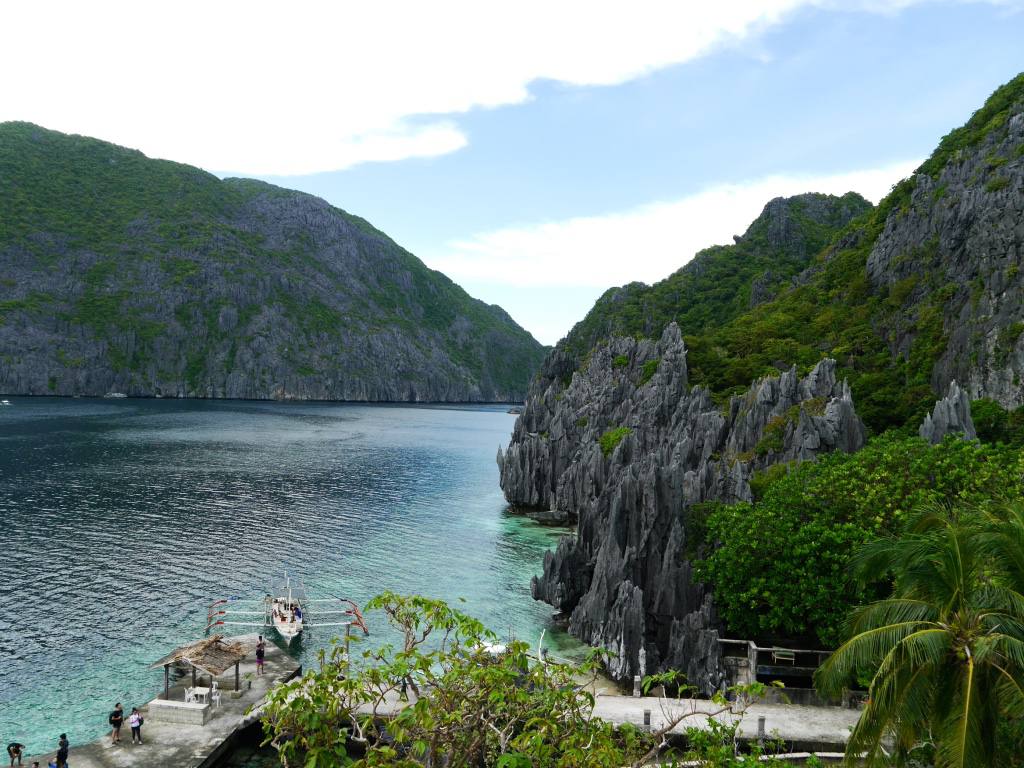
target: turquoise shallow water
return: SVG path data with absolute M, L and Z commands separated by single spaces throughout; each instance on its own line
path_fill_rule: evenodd
M 130 706 L 149 700 L 161 687 L 162 675 L 146 667 L 174 646 L 200 636 L 209 600 L 226 595 L 256 596 L 284 569 L 303 577 L 310 592 L 349 596 L 361 603 L 384 588 L 453 600 L 496 631 L 534 641 L 547 628 L 553 650 L 572 655 L 579 647 L 550 627 L 550 609 L 529 597 L 529 581 L 559 533 L 508 513 L 497 483 L 496 449 L 507 442 L 514 420 L 502 407 L 416 407 L 190 401 L 126 401 L 11 398 L 12 407 L 0 407 L 0 519 L 3 528 L 0 592 L 0 739 L 23 741 L 34 752 L 50 747 L 63 730 L 78 744 L 99 737 L 115 700 Z M 331 637 L 326 629 L 308 633 L 294 653 L 308 663 Z

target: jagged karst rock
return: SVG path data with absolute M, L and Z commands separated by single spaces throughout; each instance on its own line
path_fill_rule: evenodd
M 564 381 L 564 360 L 557 349 L 534 383 L 507 450 L 498 453 L 502 489 L 513 506 L 556 509 L 577 518 L 577 535 L 565 538 L 545 558 L 543 575 L 533 580 L 532 594 L 568 614 L 570 633 L 614 652 L 607 666 L 616 680 L 652 672 L 671 662 L 686 671 L 689 680 L 711 691 L 721 682 L 714 610 L 707 589 L 694 580 L 688 552 L 688 509 L 698 502 L 750 500 L 750 474 L 777 462 L 811 458 L 825 451 L 859 449 L 866 437 L 846 383 L 836 380 L 834 361 L 824 360 L 802 379 L 794 368 L 754 383 L 748 392 L 720 407 L 703 387 L 689 387 L 685 347 L 678 327 L 671 323 L 658 341 L 616 337 L 593 351 L 587 364 Z M 618 444 L 601 446 L 601 438 L 624 428 Z
M 958 434 L 967 440 L 976 439 L 977 435 L 971 414 L 971 403 L 966 392 L 960 388 L 955 380 L 950 383 L 946 396 L 937 401 L 931 414 L 927 414 L 919 430 L 919 436 L 933 444 L 939 443 L 947 434 Z

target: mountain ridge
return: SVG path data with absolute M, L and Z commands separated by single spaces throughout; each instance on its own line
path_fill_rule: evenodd
M 316 197 L 251 179 L 220 179 L 201 170 L 86 137 L 69 136 L 26 123 L 0 123 L 0 330 L 0 390 L 12 394 L 102 395 L 112 390 L 137 395 L 376 401 L 520 401 L 545 349 L 499 307 L 478 301 L 367 222 Z

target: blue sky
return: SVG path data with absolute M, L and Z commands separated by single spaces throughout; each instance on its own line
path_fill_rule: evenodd
M 993 89 L 1024 69 L 1024 11 L 1020 3 L 764 1 L 700 7 L 692 4 L 579 5 L 557 14 L 544 5 L 519 4 L 493 18 L 478 8 L 437 3 L 425 17 L 411 7 L 376 17 L 298 18 L 294 26 L 257 10 L 241 26 L 233 15 L 205 19 L 222 54 L 203 54 L 194 72 L 181 62 L 165 75 L 176 115 L 150 119 L 144 102 L 114 121 L 119 106 L 113 92 L 61 112 L 24 92 L 0 93 L 0 119 L 25 119 L 138 147 L 149 154 L 197 164 L 224 175 L 249 175 L 316 194 L 368 220 L 481 299 L 500 304 L 544 343 L 553 343 L 583 316 L 604 288 L 632 280 L 655 281 L 684 264 L 696 250 L 741 232 L 768 198 L 810 190 L 840 192 L 852 187 L 875 200 L 928 154 L 943 134 L 965 121 Z M 160 47 L 174 39 L 175 25 L 194 31 L 187 13 L 159 21 L 167 37 L 139 45 L 141 76 L 161 84 Z M 246 76 L 253 57 L 278 55 L 274 65 Z M 32 86 L 37 96 L 64 87 L 45 78 Z M 29 27 L 30 18 L 7 19 Z

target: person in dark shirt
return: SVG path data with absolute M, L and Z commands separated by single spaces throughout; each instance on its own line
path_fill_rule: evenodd
M 14 742 L 7 745 L 7 752 L 10 759 L 10 766 L 15 766 L 15 759 L 17 759 L 17 765 L 22 766 L 22 756 L 25 745 L 15 742 Z
M 112 744 L 120 744 L 120 729 L 123 723 L 124 715 L 121 703 L 117 702 L 113 711 L 108 716 L 108 721 L 112 729 L 111 734 Z
M 57 768 L 67 768 L 67 763 L 69 752 L 69 744 L 66 733 L 61 733 L 58 745 L 58 750 L 56 756 L 56 760 Z
M 257 676 L 262 675 L 264 671 L 265 655 L 265 642 L 262 635 L 260 635 L 257 642 L 255 655 L 256 655 Z

